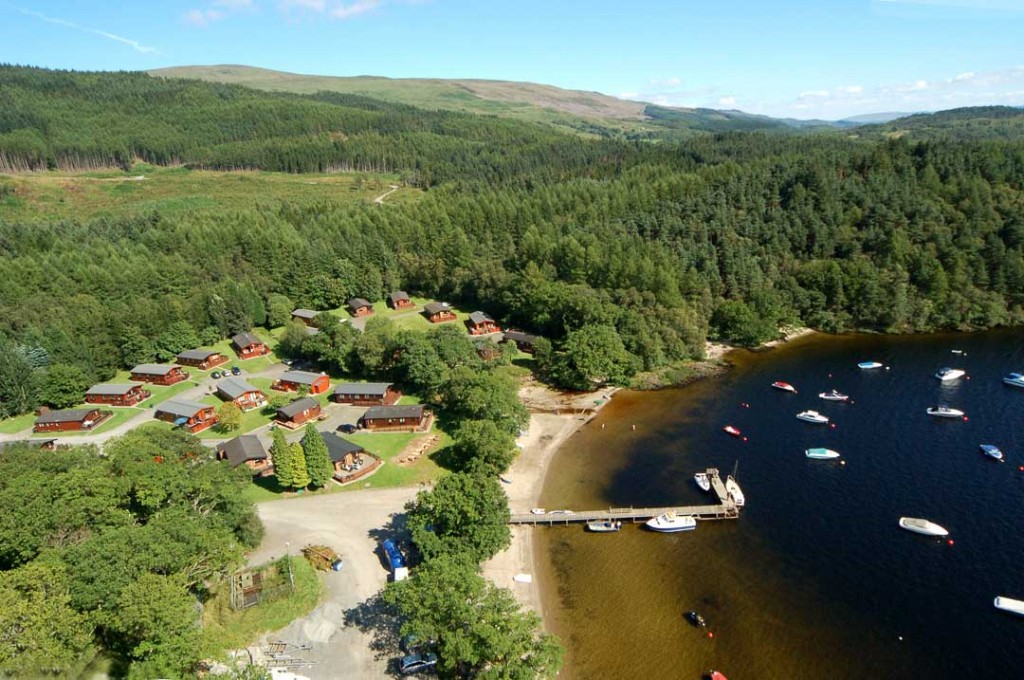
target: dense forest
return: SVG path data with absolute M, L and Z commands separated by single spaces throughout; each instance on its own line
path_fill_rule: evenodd
M 17 413 L 38 404 L 40 387 L 30 379 L 50 365 L 73 365 L 91 380 L 108 379 L 115 370 L 215 340 L 255 325 L 286 323 L 289 305 L 332 310 L 353 294 L 375 301 L 397 287 L 483 309 L 509 323 L 549 338 L 540 366 L 558 384 L 579 388 L 701 355 L 708 335 L 751 345 L 773 336 L 781 323 L 803 323 L 826 331 L 869 330 L 903 332 L 987 327 L 1024 321 L 1024 139 L 852 139 L 842 133 L 785 134 L 729 132 L 658 145 L 583 139 L 532 125 L 462 114 L 437 113 L 339 95 L 304 97 L 130 74 L 79 74 L 7 67 L 0 71 L 0 154 L 13 159 L 17 140 L 31 135 L 51 161 L 90 141 L 98 156 L 171 162 L 232 143 L 253 167 L 265 157 L 243 151 L 345 130 L 343 143 L 371 134 L 406 171 L 440 180 L 415 204 L 281 206 L 222 214 L 194 213 L 34 224 L 0 221 L 0 276 L 6 283 L 0 313 L 0 412 Z M 330 167 L 313 150 L 299 153 L 294 169 Z M 151 141 L 160 129 L 167 133 L 164 156 Z

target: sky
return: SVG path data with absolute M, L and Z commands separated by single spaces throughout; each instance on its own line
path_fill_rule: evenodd
M 373 75 L 400 78 L 477 78 L 536 82 L 672 106 L 734 109 L 780 117 L 837 119 L 874 112 L 917 112 L 987 104 L 1024 105 L 1024 0 L 515 0 L 176 0 L 112 1 L 90 0 L 0 0 L 0 62 L 76 70 L 139 70 L 178 65 L 242 64 L 299 73 L 342 76 Z

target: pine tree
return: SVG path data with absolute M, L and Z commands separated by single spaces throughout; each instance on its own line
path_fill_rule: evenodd
M 270 449 L 270 453 L 274 467 L 277 480 L 281 487 L 289 488 L 294 486 L 292 482 L 294 477 L 295 463 L 292 452 L 285 439 L 283 431 L 279 428 L 273 431 L 273 441 Z
M 310 485 L 311 481 L 309 473 L 307 469 L 304 451 L 301 444 L 297 442 L 289 445 L 290 456 L 293 463 L 293 474 L 290 485 L 292 488 L 301 489 Z
M 308 424 L 305 429 L 305 434 L 302 440 L 302 446 L 304 453 L 307 470 L 313 487 L 323 487 L 330 481 L 333 471 L 327 447 L 320 432 L 316 430 L 312 424 Z

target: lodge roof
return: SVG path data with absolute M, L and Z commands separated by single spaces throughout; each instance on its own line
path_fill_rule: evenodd
M 484 312 L 480 311 L 476 311 L 471 313 L 469 317 L 470 322 L 476 325 L 478 325 L 489 322 L 494 323 L 494 319 Z
M 83 421 L 99 410 L 96 408 L 84 408 L 82 409 L 52 410 L 43 413 L 35 420 L 36 424 L 75 422 Z
M 127 383 L 123 384 L 100 384 L 92 386 L 87 390 L 86 395 L 121 396 L 127 394 L 134 389 L 143 385 L 140 383 Z
M 304 411 L 315 407 L 319 407 L 319 401 L 308 397 L 303 397 L 277 410 L 278 416 L 290 420 Z
M 408 293 L 400 290 L 391 292 L 389 296 L 392 303 L 395 303 L 402 300 L 409 301 L 410 299 Z
M 294 317 L 298 317 L 304 319 L 311 320 L 317 316 L 320 312 L 303 308 L 298 308 L 293 310 L 291 314 Z
M 334 394 L 339 395 L 363 395 L 384 396 L 393 383 L 343 383 L 337 385 L 334 390 Z
M 131 374 L 162 375 L 166 375 L 175 369 L 180 369 L 181 367 L 174 364 L 155 364 L 149 363 L 147 364 L 140 364 L 131 369 Z
M 249 346 L 257 344 L 264 344 L 260 338 L 251 332 L 236 333 L 232 338 L 232 343 L 241 348 L 249 347 Z
M 304 371 L 293 371 L 283 372 L 278 380 L 299 384 L 312 385 L 322 377 L 327 375 L 324 373 L 316 373 Z
M 350 309 L 355 310 L 365 307 L 371 307 L 371 304 L 367 299 L 355 297 L 348 300 L 347 305 Z
M 397 418 L 422 418 L 424 411 L 424 406 L 421 404 L 411 405 L 375 406 L 368 409 L 362 417 L 366 420 Z
M 243 435 L 217 445 L 216 450 L 224 455 L 231 464 L 236 467 L 250 460 L 266 460 L 268 456 L 266 449 L 256 435 Z
M 259 391 L 260 390 L 243 379 L 235 377 L 229 377 L 221 380 L 217 385 L 217 391 L 221 392 L 229 398 L 233 400 L 238 398 L 249 392 Z
M 199 348 L 182 351 L 176 356 L 180 360 L 192 360 L 203 361 L 219 353 L 218 351 L 206 348 Z
M 445 311 L 452 311 L 450 306 L 446 303 L 434 301 L 426 304 L 424 307 L 425 312 L 429 315 L 433 315 Z
M 213 408 L 211 405 L 192 401 L 184 399 L 170 399 L 155 407 L 155 411 L 159 413 L 167 413 L 178 417 L 191 418 L 204 410 Z

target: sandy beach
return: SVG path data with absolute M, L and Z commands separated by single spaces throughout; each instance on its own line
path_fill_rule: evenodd
M 551 460 L 563 443 L 590 420 L 613 395 L 615 387 L 588 393 L 560 393 L 531 380 L 520 389 L 520 397 L 530 410 L 531 416 L 527 430 L 516 442 L 522 450 L 511 467 L 502 477 L 512 513 L 525 512 L 537 506 Z M 533 527 L 513 526 L 510 547 L 482 565 L 483 574 L 499 586 L 509 588 L 523 605 L 543 616 L 542 597 L 543 584 L 536 580 Z M 530 582 L 514 580 L 517 575 L 529 575 Z

